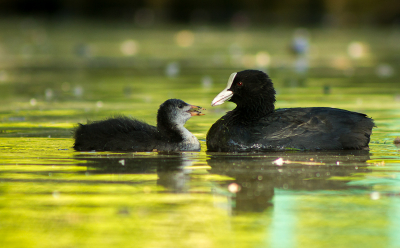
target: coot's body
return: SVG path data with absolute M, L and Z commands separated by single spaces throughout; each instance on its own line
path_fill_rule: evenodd
M 89 151 L 93 150 L 100 151 L 151 151 L 155 150 L 160 151 L 196 151 L 200 150 L 200 144 L 196 137 L 192 134 L 183 126 L 191 116 L 199 115 L 203 115 L 199 110 L 203 108 L 191 105 L 177 99 L 170 99 L 163 103 L 158 110 L 157 119 L 157 127 L 148 124 L 134 119 L 122 116 L 99 121 L 92 122 L 88 124 L 79 124 L 74 136 L 75 140 L 74 149 L 80 151 Z
M 207 147 L 208 151 L 236 152 L 241 151 L 266 151 L 292 149 L 312 150 L 367 149 L 374 122 L 364 114 L 339 109 L 322 107 L 308 108 L 302 108 L 274 109 L 275 93 L 272 82 L 266 74 L 260 71 L 252 70 L 246 70 L 231 75 L 227 88 L 214 99 L 212 105 L 218 105 L 229 99 L 237 104 L 236 108 L 228 113 L 213 124 L 207 135 Z

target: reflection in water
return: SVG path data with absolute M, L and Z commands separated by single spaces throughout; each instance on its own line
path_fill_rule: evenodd
M 271 201 L 277 189 L 304 191 L 321 190 L 340 190 L 359 187 L 346 185 L 349 180 L 334 180 L 334 177 L 344 177 L 349 176 L 354 173 L 369 172 L 366 162 L 369 158 L 369 151 L 345 151 L 335 152 L 331 151 L 329 152 L 284 152 L 257 154 L 244 154 L 208 153 L 210 158 L 207 162 L 212 168 L 209 173 L 224 175 L 234 178 L 234 182 L 222 184 L 220 185 L 225 188 L 232 188 L 232 184 L 237 184 L 238 191 L 232 198 L 232 208 L 236 211 L 248 211 L 259 212 L 263 211 L 272 205 Z
M 221 181 L 214 191 L 228 196 L 230 204 L 229 211 L 261 212 L 273 205 L 272 200 L 277 190 L 311 191 L 316 190 L 341 190 L 353 188 L 364 188 L 360 186 L 351 186 L 347 184 L 350 180 L 341 180 L 345 177 L 350 176 L 354 173 L 362 173 L 369 172 L 366 162 L 369 158 L 369 151 L 342 151 L 338 152 L 331 151 L 327 152 L 281 152 L 245 154 L 241 153 L 208 153 L 209 157 L 208 163 L 211 168 L 208 173 L 232 177 L 235 181 Z M 124 155 L 113 155 L 90 157 L 80 155 L 75 158 L 86 161 L 80 165 L 86 165 L 91 174 L 152 174 L 156 173 L 158 177 L 157 184 L 166 188 L 169 192 L 182 193 L 189 192 L 190 170 L 184 167 L 192 165 L 196 160 L 187 153 L 160 153 L 156 156 L 138 155 L 128 158 Z M 342 177 L 335 181 L 335 177 Z
M 98 174 L 150 174 L 157 173 L 158 177 L 157 184 L 164 187 L 169 191 L 179 193 L 186 192 L 188 189 L 187 183 L 189 179 L 190 170 L 184 169 L 184 167 L 189 166 L 194 162 L 193 157 L 188 156 L 186 153 L 160 153 L 156 156 L 141 155 L 129 158 L 126 158 L 126 154 L 123 156 L 113 155 L 115 156 L 105 156 L 89 157 L 77 156 L 76 159 L 88 161 L 79 165 L 87 166 L 89 173 Z

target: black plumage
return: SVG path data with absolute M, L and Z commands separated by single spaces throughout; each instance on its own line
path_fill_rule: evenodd
M 263 72 L 255 70 L 245 70 L 231 75 L 227 88 L 214 99 L 212 105 L 219 105 L 228 99 L 237 104 L 236 108 L 225 115 L 212 125 L 207 135 L 207 151 L 223 151 L 227 152 L 246 151 L 260 151 L 294 149 L 313 150 L 367 149 L 374 124 L 373 120 L 364 114 L 345 110 L 325 107 L 274 109 L 275 97 L 275 91 L 271 79 Z
M 201 107 L 190 105 L 179 99 L 170 99 L 161 104 L 157 114 L 157 127 L 148 124 L 132 118 L 121 116 L 104 120 L 91 122 L 87 124 L 80 124 L 75 131 L 74 136 L 75 140 L 74 149 L 80 151 L 89 151 L 93 150 L 100 151 L 173 151 L 200 150 L 200 144 L 196 137 L 185 128 L 183 126 L 191 116 L 199 115 L 203 115 L 200 111 Z

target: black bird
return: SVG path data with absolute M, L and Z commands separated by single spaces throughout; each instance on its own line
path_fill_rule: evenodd
M 231 74 L 226 88 L 213 99 L 212 106 L 220 105 L 227 100 L 236 103 L 237 107 L 219 119 L 209 130 L 207 136 L 207 151 L 237 152 L 246 151 L 261 151 L 295 149 L 306 150 L 337 150 L 344 149 L 367 150 L 374 124 L 373 120 L 364 114 L 340 109 L 324 107 L 275 109 L 275 91 L 271 80 L 265 72 L 254 70 L 246 70 Z
M 179 99 L 169 99 L 160 105 L 157 115 L 157 127 L 148 124 L 141 121 L 123 116 L 79 125 L 75 132 L 74 136 L 75 140 L 74 149 L 78 151 L 89 151 L 93 150 L 100 151 L 200 151 L 200 144 L 197 138 L 183 126 L 192 116 L 205 115 L 200 112 L 203 108 L 198 106 L 190 105 Z

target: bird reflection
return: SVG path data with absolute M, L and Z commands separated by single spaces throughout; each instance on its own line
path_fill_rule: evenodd
M 234 182 L 223 183 L 219 185 L 221 188 L 230 189 L 233 184 L 237 184 L 236 188 L 231 200 L 234 214 L 241 211 L 250 212 L 259 212 L 263 211 L 272 205 L 272 199 L 276 189 L 313 191 L 314 190 L 340 190 L 359 187 L 361 186 L 351 186 L 346 183 L 350 181 L 338 180 L 330 180 L 334 177 L 340 177 L 349 176 L 353 173 L 369 172 L 366 162 L 369 158 L 369 151 L 341 151 L 339 152 L 332 151 L 328 152 L 283 152 L 256 154 L 208 153 L 210 159 L 206 161 L 212 168 L 209 172 L 215 174 L 225 175 L 234 178 Z
M 116 154 L 111 156 L 98 156 L 94 157 L 90 156 L 77 156 L 76 159 L 83 160 L 86 162 L 79 165 L 87 166 L 88 171 L 92 174 L 152 174 L 156 173 L 158 175 L 157 184 L 166 188 L 170 192 L 180 193 L 187 192 L 188 190 L 187 182 L 189 181 L 189 176 L 190 170 L 185 169 L 186 166 L 190 166 L 196 160 L 184 153 L 160 153 L 155 156 L 143 155 L 139 155 L 127 158 L 127 154 L 120 155 Z
M 367 189 L 362 186 L 354 186 L 347 184 L 350 180 L 343 180 L 344 177 L 348 177 L 355 173 L 366 173 L 371 172 L 366 162 L 369 158 L 369 151 L 350 150 L 352 151 L 298 152 L 240 153 L 207 153 L 208 158 L 207 163 L 211 167 L 208 172 L 214 174 L 228 176 L 234 180 L 215 181 L 212 192 L 229 197 L 227 207 L 229 212 L 235 214 L 242 212 L 261 212 L 273 206 L 273 197 L 277 190 L 292 190 L 298 192 L 306 192 L 318 190 L 328 190 Z M 168 192 L 177 193 L 188 193 L 191 179 L 190 174 L 192 170 L 187 167 L 198 161 L 198 153 L 180 153 L 137 154 L 100 154 L 93 155 L 83 154 L 77 155 L 75 159 L 85 161 L 77 165 L 86 166 L 89 174 L 158 174 L 157 185 L 163 186 Z M 340 180 L 335 180 L 335 177 L 340 177 Z

